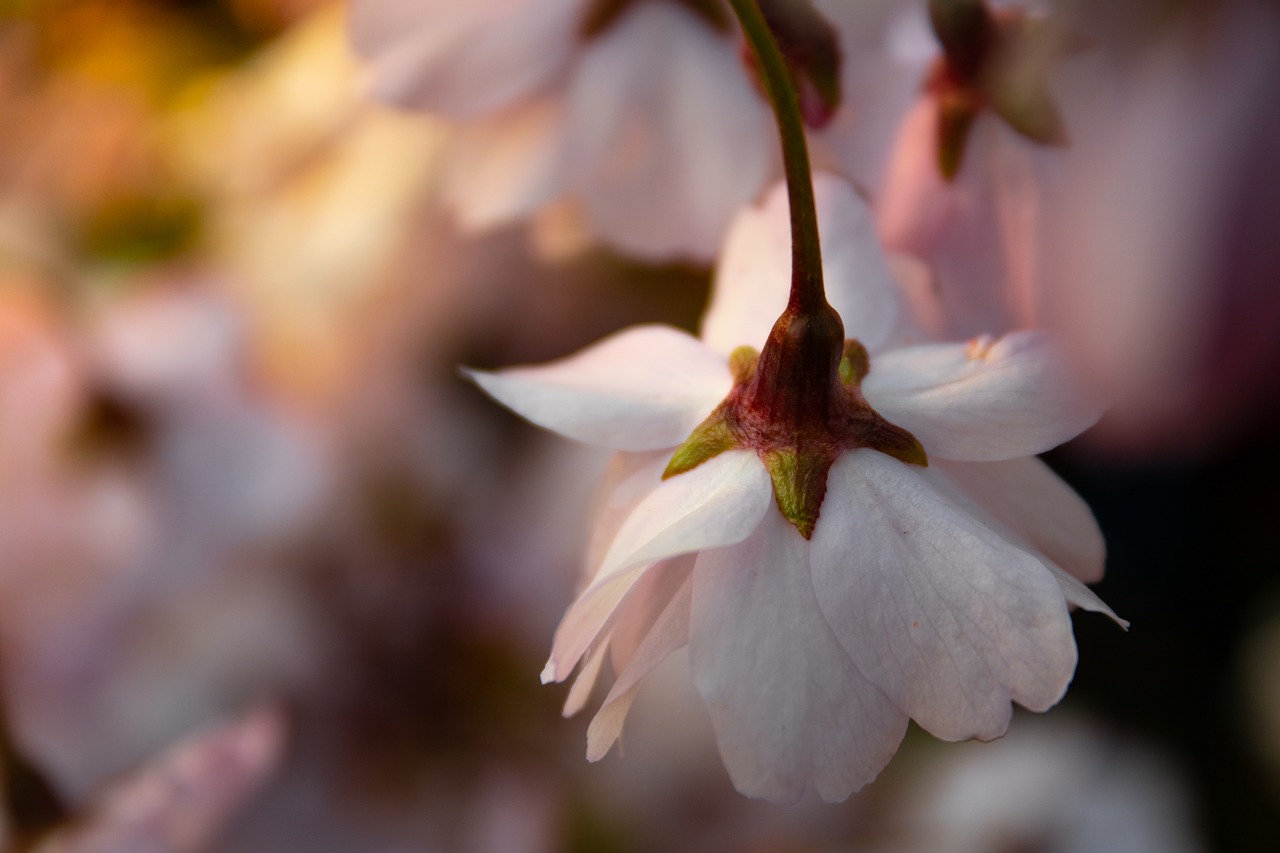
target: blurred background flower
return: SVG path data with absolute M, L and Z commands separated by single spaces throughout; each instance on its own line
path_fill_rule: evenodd
M 1274 198 L 1275 11 L 1264 2 L 1056 3 L 1087 35 L 1112 87 L 1059 85 L 1071 149 L 1046 151 L 1073 179 L 1046 240 L 1068 258 L 1044 286 L 1071 298 L 1058 323 L 1081 348 L 1081 367 L 1120 397 L 1109 437 L 1055 451 L 1049 460 L 1095 508 L 1111 553 L 1100 595 L 1134 624 L 1123 638 L 1101 620 L 1079 620 L 1080 667 L 1064 709 L 1039 725 L 1018 715 L 1005 742 L 954 748 L 912 733 L 883 778 L 843 806 L 780 808 L 738 797 L 715 756 L 710 727 L 678 655 L 655 674 L 632 710 L 621 759 L 581 760 L 587 720 L 562 721 L 563 691 L 537 685 L 550 636 L 573 591 L 604 458 L 543 436 L 484 400 L 456 376 L 459 363 L 485 368 L 557 358 L 626 325 L 659 320 L 692 330 L 706 299 L 710 271 L 697 265 L 640 265 L 591 244 L 569 218 L 462 235 L 444 210 L 451 131 L 433 118 L 390 111 L 366 100 L 367 74 L 347 43 L 346 9 L 321 0 L 10 0 L 0 3 L 0 835 L 14 846 L 139 850 L 121 814 L 166 814 L 170 849 L 258 851 L 938 850 L 941 836 L 975 849 L 1073 849 L 1111 829 L 1139 850 L 1274 850 L 1280 841 L 1275 615 L 1280 609 L 1276 428 Z M 856 138 L 867 170 L 879 169 L 918 89 L 863 52 L 895 37 L 894 13 L 922 5 L 904 0 L 865 11 L 865 29 L 842 30 L 844 90 L 851 106 L 820 139 L 831 162 Z M 165 778 L 195 790 L 185 812 L 166 796 Z M 874 197 L 876 172 L 850 167 Z M 855 108 L 863 92 L 891 106 Z

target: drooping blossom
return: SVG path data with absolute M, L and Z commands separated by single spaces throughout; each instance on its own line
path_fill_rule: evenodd
M 462 4 L 440 0 L 356 0 L 351 11 L 354 47 L 368 59 L 373 93 L 386 102 L 424 110 L 459 123 L 452 159 L 442 178 L 442 192 L 465 226 L 480 228 L 522 219 L 556 200 L 572 198 L 593 234 L 626 252 L 651 259 L 711 260 L 735 212 L 758 197 L 779 168 L 768 106 L 743 61 L 740 38 L 725 6 L 704 0 L 670 2 L 599 0 L 487 0 Z M 788 0 L 771 4 L 777 14 L 798 15 L 807 55 L 821 54 L 826 61 L 822 76 L 838 87 L 837 49 L 831 18 L 857 15 L 839 3 L 795 4 Z M 805 100 L 816 104 L 814 122 L 824 122 L 839 96 L 819 86 Z M 822 43 L 822 51 L 808 50 L 815 41 Z
M 1033 456 L 1076 435 L 1096 421 L 1100 410 L 1069 384 L 1045 335 L 1028 332 L 955 344 L 918 343 L 865 205 L 847 183 L 823 176 L 816 183 L 829 300 L 852 338 L 841 366 L 841 387 L 855 416 L 870 424 L 860 446 L 843 443 L 833 455 L 816 518 L 795 510 L 811 505 L 785 489 L 787 461 L 753 447 L 749 435 L 715 448 L 714 414 L 731 401 L 754 366 L 746 347 L 761 348 L 787 302 L 790 262 L 784 191 L 775 191 L 761 208 L 744 212 L 729 235 L 712 302 L 698 338 L 662 325 L 630 328 L 558 363 L 470 375 L 491 395 L 533 422 L 580 441 L 621 450 L 590 551 L 589 580 L 557 630 L 544 681 L 563 681 L 585 660 L 565 710 L 580 709 L 607 659 L 617 678 L 589 730 L 588 757 L 598 760 L 616 740 L 641 680 L 669 654 L 687 644 L 696 686 L 708 705 L 722 757 L 738 790 L 752 796 L 793 803 L 811 789 L 827 801 L 841 800 L 873 779 L 896 751 L 910 717 L 941 739 L 995 738 L 1007 730 L 1013 701 L 1042 712 L 1062 698 L 1077 659 L 1068 605 L 1111 613 L 1083 584 L 1101 578 L 1104 547 L 1096 524 L 1083 501 Z M 699 463 L 679 466 L 693 445 Z
M 919 81 L 915 100 L 904 103 L 891 91 L 882 109 L 900 112 L 899 128 L 886 158 L 871 179 L 881 236 L 888 247 L 925 259 L 935 270 L 943 313 L 937 332 L 957 338 L 1042 325 L 1047 213 L 1061 193 L 1062 146 L 1069 134 L 1049 78 L 1064 66 L 1072 35 L 1054 20 L 1009 3 L 958 2 L 930 4 L 935 7 L 967 7 L 981 12 L 982 34 L 949 35 L 944 23 L 927 24 L 922 6 L 904 13 L 883 48 L 896 72 Z
M 1200 14 L 1177 17 L 1154 38 L 1146 32 L 1141 50 L 1124 43 L 1118 49 L 1127 60 L 1090 100 L 1094 118 L 1075 133 L 1071 192 L 1054 212 L 1047 319 L 1072 346 L 1071 355 L 1084 377 L 1115 403 L 1096 437 L 1126 454 L 1204 451 L 1275 420 L 1280 382 L 1280 245 L 1274 234 L 1280 215 L 1280 170 L 1274 153 L 1280 145 L 1280 113 L 1274 106 L 1276 80 L 1280 78 L 1280 11 L 1271 3 L 1244 1 L 1205 5 Z

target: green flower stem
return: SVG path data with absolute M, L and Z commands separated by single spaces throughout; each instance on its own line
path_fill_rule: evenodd
M 728 0 L 756 57 L 761 76 L 773 108 L 780 135 L 790 208 L 793 270 L 789 306 L 805 313 L 827 308 L 823 279 L 817 217 L 810 164 L 803 120 L 793 83 L 777 42 L 755 0 Z

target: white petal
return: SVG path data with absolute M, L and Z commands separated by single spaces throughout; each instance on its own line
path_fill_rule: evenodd
M 1105 546 L 1095 520 L 1083 501 L 1040 460 L 1029 458 L 992 463 L 938 462 L 930 466 L 929 483 L 947 499 L 1001 535 L 1009 544 L 1033 552 L 1051 572 L 1068 603 L 1089 611 L 1102 613 L 1127 630 L 1129 625 L 1083 584 L 1102 579 Z
M 774 167 L 776 146 L 768 105 L 752 87 L 741 65 L 736 40 L 714 30 L 692 12 L 672 3 L 639 3 L 586 47 L 570 88 L 576 160 L 582 171 L 578 192 L 593 232 L 630 253 L 657 261 L 679 257 L 706 262 L 712 259 L 735 212 L 756 197 Z
M 1131 624 L 1119 616 L 1091 590 L 1079 580 L 1060 567 L 1051 563 L 1046 563 L 1067 602 L 1086 611 L 1100 613 L 1107 616 L 1127 631 Z
M 1033 555 L 1019 549 L 949 501 L 929 484 L 930 472 L 868 449 L 845 454 L 831 469 L 827 497 L 812 540 L 814 579 L 820 605 L 841 643 L 862 671 L 925 729 L 943 739 L 994 738 L 1006 731 L 1013 699 L 1034 711 L 1044 711 L 1060 699 L 1075 670 L 1076 648 L 1064 597 L 1050 571 Z
M 639 690 L 638 684 L 619 696 L 608 701 L 603 705 L 592 719 L 588 727 L 586 756 L 588 761 L 595 762 L 602 759 L 619 739 L 626 719 Z
M 639 504 L 622 525 L 591 586 L 570 607 L 556 632 L 552 655 L 543 680 L 563 680 L 610 619 L 627 593 L 656 562 L 701 550 L 735 544 L 746 538 L 764 515 L 772 493 L 768 474 L 753 451 L 728 451 L 687 472 L 663 482 Z
M 725 354 L 744 344 L 760 349 L 774 323 L 786 306 L 791 278 L 791 247 L 788 202 L 785 184 L 776 185 L 760 207 L 743 210 L 731 227 L 718 268 L 712 298 L 702 324 L 702 338 L 713 348 Z M 877 236 L 871 211 L 849 182 L 835 176 L 818 173 L 814 184 L 827 297 L 844 322 L 846 337 L 859 339 L 872 353 L 903 337 L 904 303 Z
M 600 645 L 606 638 L 601 636 L 622 601 L 633 587 L 653 565 L 639 565 L 613 575 L 592 586 L 571 604 L 556 630 L 551 655 L 539 677 L 543 684 L 564 681 L 593 644 Z
M 599 570 L 599 577 L 603 578 L 629 567 L 696 551 L 739 543 L 749 535 L 764 514 L 772 494 L 771 482 L 765 468 L 754 451 L 734 450 L 722 453 L 693 469 L 664 481 L 640 503 L 622 525 Z
M 683 589 L 691 574 L 692 564 L 689 560 L 668 560 L 646 573 L 643 579 L 636 584 L 620 607 L 610 632 L 609 649 L 611 668 L 621 682 L 641 646 L 651 637 L 664 613 L 682 591 L 687 594 L 689 589 Z M 686 627 L 673 649 L 682 646 L 688 641 Z M 619 692 L 616 681 L 610 696 Z
M 895 350 L 873 359 L 862 389 L 869 404 L 889 421 L 912 432 L 931 456 L 967 461 L 993 461 L 1035 455 L 1073 438 L 1098 421 L 1102 407 L 1083 393 L 1067 375 L 1055 347 L 1044 333 L 1016 332 L 993 342 L 983 339 L 963 344 L 938 344 Z
M 565 67 L 576 46 L 580 0 L 469 0 L 464 4 L 446 0 L 359 0 L 352 8 L 352 39 L 357 48 L 370 59 L 373 91 L 383 100 L 424 109 L 458 119 L 473 118 L 507 106 L 543 86 Z
M 562 715 L 567 718 L 576 715 L 585 705 L 592 693 L 599 678 L 608 647 L 608 637 L 597 645 L 586 658 L 585 662 L 571 688 L 562 709 Z
M 567 162 L 564 148 L 566 126 L 563 101 L 551 98 L 533 99 L 487 117 L 462 125 L 448 150 L 448 162 L 441 172 L 443 201 L 456 212 L 464 228 L 482 229 L 502 224 L 528 215 L 560 194 L 566 182 Z
M 582 583 L 577 592 L 583 591 L 597 575 L 600 566 L 621 525 L 639 503 L 661 483 L 661 476 L 671 457 L 670 449 L 643 453 L 619 453 L 612 458 L 606 468 L 597 495 L 595 513 L 583 563 Z
M 694 571 L 690 651 L 694 680 L 710 710 L 720 751 L 734 785 L 744 794 L 784 803 L 795 803 L 812 787 L 826 802 L 840 801 L 872 780 L 893 756 L 906 730 L 906 716 L 856 668 L 829 628 L 816 601 L 809 561 L 809 545 L 772 505 L 756 532 L 741 545 L 700 553 Z
M 988 463 L 959 463 L 943 460 L 937 464 L 964 492 L 1012 532 L 1023 539 L 1072 576 L 1085 583 L 1095 583 L 1102 579 L 1106 552 L 1102 534 L 1090 509 L 1080 497 L 1044 463 L 1033 457 Z
M 671 566 L 662 573 L 664 584 L 675 587 L 666 598 L 658 612 L 646 614 L 651 618 L 642 639 L 625 657 L 625 666 L 614 665 L 620 675 L 588 728 L 588 760 L 597 761 L 605 755 L 619 736 L 631 704 L 637 692 L 640 681 L 675 651 L 688 643 L 692 591 L 692 566 L 682 562 Z
M 649 325 L 625 329 L 576 354 L 542 366 L 512 368 L 493 373 L 470 370 L 463 371 L 492 397 L 532 422 L 582 442 L 629 451 L 641 451 L 677 447 L 729 392 L 733 383 L 725 360 L 685 333 L 669 327 Z

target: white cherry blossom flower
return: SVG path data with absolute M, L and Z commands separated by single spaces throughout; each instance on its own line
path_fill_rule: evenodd
M 488 393 L 533 422 L 578 440 L 621 450 L 592 547 L 590 578 L 556 633 L 544 681 L 561 681 L 586 660 L 565 710 L 579 709 L 607 658 L 617 678 L 589 730 L 588 757 L 598 760 L 617 738 L 639 683 L 669 653 L 688 644 L 695 684 L 708 705 L 723 758 L 735 786 L 747 795 L 794 803 L 812 788 L 823 800 L 839 801 L 874 778 L 896 751 L 910 717 L 941 739 L 996 738 L 1007 730 L 1013 701 L 1042 712 L 1061 699 L 1077 663 L 1068 605 L 1114 614 L 1083 585 L 1101 577 L 1104 545 L 1084 502 L 1033 456 L 1074 436 L 1095 422 L 1099 409 L 1065 382 L 1046 337 L 1027 332 L 967 343 L 913 345 L 898 292 L 876 238 L 870 212 L 847 184 L 821 175 L 816 182 L 828 299 L 869 353 L 868 365 L 847 364 L 843 388 L 896 430 L 915 436 L 929 463 L 879 436 L 833 453 L 819 515 L 807 526 L 793 513 L 796 495 L 779 492 L 776 461 L 741 442 L 671 475 L 672 468 L 743 377 L 742 345 L 760 348 L 786 302 L 789 278 L 785 191 L 775 191 L 761 209 L 746 211 L 733 227 L 701 339 L 661 325 L 630 328 L 558 363 L 470 375 Z
M 740 37 L 726 6 L 706 0 L 469 0 L 355 0 L 352 9 L 352 43 L 368 61 L 373 94 L 386 102 L 434 113 L 459 124 L 451 162 L 442 175 L 444 199 L 467 227 L 482 228 L 521 220 L 554 201 L 572 199 L 593 234 L 625 252 L 651 259 L 712 260 L 736 211 L 755 200 L 779 170 L 769 106 L 742 60 Z M 811 16 L 819 13 L 797 4 L 788 11 Z

